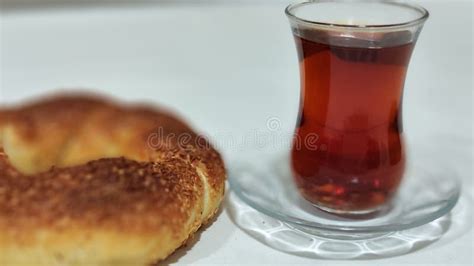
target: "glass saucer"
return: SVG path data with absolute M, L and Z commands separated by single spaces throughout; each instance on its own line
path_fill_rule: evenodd
M 423 248 L 443 237 L 445 243 L 458 238 L 468 232 L 472 226 L 472 200 L 468 195 L 464 194 L 451 212 L 444 216 L 421 226 L 401 231 L 392 232 L 376 237 L 366 239 L 348 240 L 333 239 L 309 234 L 296 229 L 288 224 L 266 215 L 254 209 L 245 203 L 232 191 L 226 195 L 226 210 L 232 222 L 251 237 L 260 242 L 270 247 L 283 252 L 304 257 L 320 259 L 374 259 L 385 258 L 403 255 Z
M 240 161 L 231 165 L 229 172 L 229 181 L 231 189 L 240 199 L 254 209 L 285 224 L 289 229 L 311 235 L 329 239 L 346 240 L 357 240 L 375 238 L 396 232 L 415 228 L 431 222 L 447 214 L 456 204 L 460 195 L 460 182 L 453 172 L 446 168 L 442 164 L 427 160 L 417 159 L 415 164 L 409 164 L 402 184 L 397 195 L 389 207 L 375 215 L 356 218 L 348 218 L 335 215 L 319 210 L 301 197 L 292 181 L 288 157 L 284 155 L 268 162 L 262 162 L 262 156 Z

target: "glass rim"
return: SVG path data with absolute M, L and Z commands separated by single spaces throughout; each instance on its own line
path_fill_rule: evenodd
M 420 24 L 427 20 L 429 16 L 429 11 L 420 5 L 412 3 L 407 3 L 406 1 L 392 0 L 367 0 L 355 2 L 350 0 L 306 0 L 302 2 L 298 2 L 288 5 L 285 9 L 285 13 L 289 19 L 301 23 L 315 26 L 335 28 L 355 30 L 380 30 L 398 28 L 403 28 Z M 396 5 L 418 11 L 420 16 L 408 21 L 399 23 L 375 24 L 370 24 L 366 25 L 360 24 L 349 24 L 331 23 L 314 20 L 309 20 L 298 17 L 293 11 L 302 6 L 313 4 L 319 4 L 321 3 L 351 3 L 355 4 L 360 3 L 377 3 L 391 5 Z

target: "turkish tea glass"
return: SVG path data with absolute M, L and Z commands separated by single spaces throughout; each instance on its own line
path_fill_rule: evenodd
M 357 1 L 341 0 L 327 1 L 323 0 L 291 4 L 286 10 L 294 37 L 299 60 L 301 89 L 299 112 L 291 154 L 291 165 L 293 178 L 300 193 L 306 200 L 322 210 L 339 214 L 366 214 L 380 210 L 387 206 L 396 193 L 404 175 L 406 161 L 402 119 L 402 101 L 405 78 L 413 49 L 424 23 L 429 15 L 426 9 L 416 5 L 397 1 Z

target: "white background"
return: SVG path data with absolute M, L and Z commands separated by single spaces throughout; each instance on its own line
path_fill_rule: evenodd
M 0 24 L 0 103 L 11 103 L 62 88 L 86 89 L 106 93 L 124 100 L 144 100 L 163 104 L 177 111 L 216 142 L 229 162 L 255 147 L 240 140 L 256 131 L 265 131 L 268 119 L 276 118 L 280 121 L 282 132 L 291 133 L 296 118 L 299 85 L 296 53 L 286 18 L 283 13 L 287 1 L 185 1 L 137 2 L 51 1 L 2 0 Z M 472 145 L 473 5 L 471 1 L 420 1 L 432 13 L 419 39 L 409 70 L 404 98 L 404 121 L 409 145 L 415 143 L 428 149 L 463 179 L 463 203 L 472 208 L 473 183 L 472 179 L 473 149 Z M 473 265 L 473 246 L 472 219 L 455 221 L 442 239 L 424 248 L 402 256 L 368 261 L 323 261 L 294 256 L 276 251 L 255 240 L 234 225 L 224 207 L 214 224 L 197 236 L 198 241 L 172 256 L 166 263 L 189 264 L 237 264 L 388 265 L 412 264 Z

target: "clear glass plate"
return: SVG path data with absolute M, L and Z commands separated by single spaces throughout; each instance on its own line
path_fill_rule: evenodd
M 320 259 L 374 259 L 391 257 L 406 254 L 423 248 L 443 237 L 445 243 L 457 239 L 468 232 L 472 226 L 472 200 L 466 193 L 460 198 L 459 202 L 451 212 L 444 216 L 424 225 L 406 230 L 387 233 L 377 237 L 362 239 L 341 240 L 322 237 L 306 233 L 288 224 L 257 211 L 244 202 L 231 191 L 226 198 L 226 210 L 233 223 L 254 239 L 270 247 L 283 252 L 306 257 Z
M 252 158 L 232 164 L 229 170 L 229 181 L 231 189 L 241 200 L 259 212 L 283 222 L 287 228 L 315 236 L 332 239 L 346 240 L 369 239 L 399 231 L 407 230 L 427 224 L 447 214 L 456 204 L 460 195 L 460 182 L 453 172 L 446 168 L 441 164 L 426 160 L 416 160 L 416 164 L 409 164 L 398 194 L 387 209 L 372 216 L 360 217 L 356 219 L 337 216 L 319 210 L 301 197 L 293 183 L 287 156 L 277 156 L 278 158 L 269 162 L 262 162 L 262 158 Z

